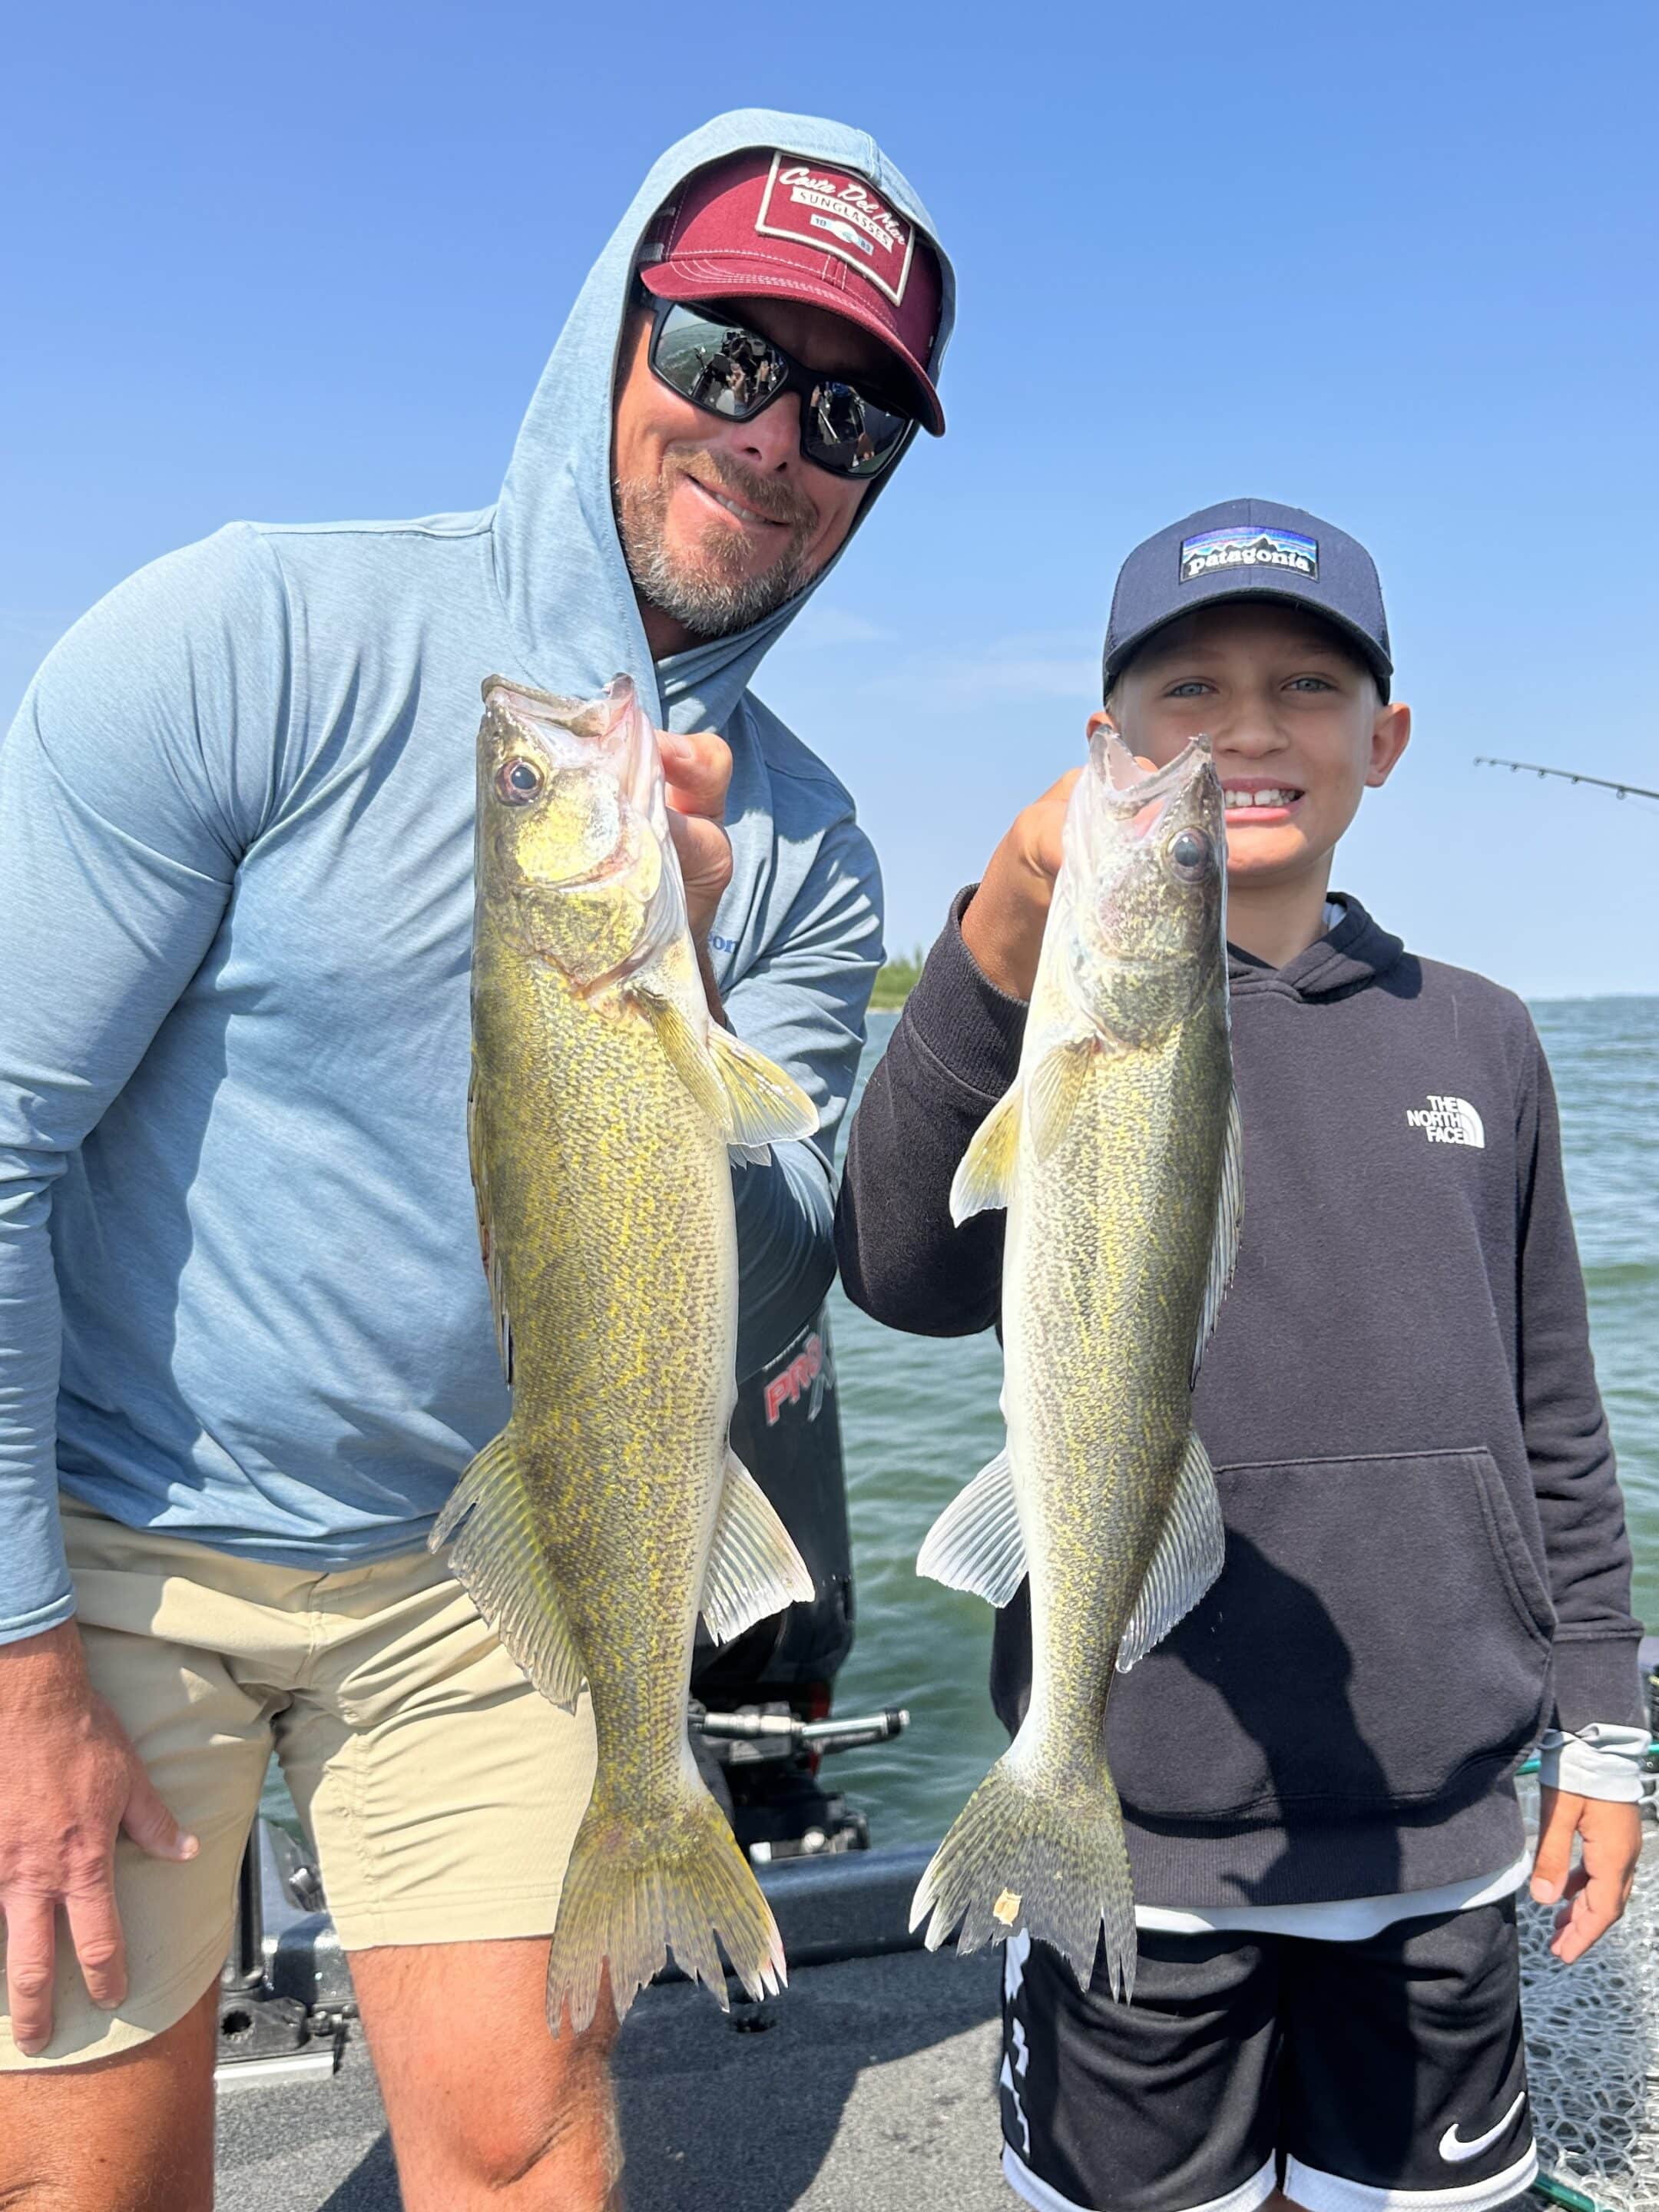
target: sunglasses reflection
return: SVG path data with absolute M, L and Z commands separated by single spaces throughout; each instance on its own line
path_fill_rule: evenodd
M 725 330 L 713 352 L 695 349 L 700 365 L 690 397 L 697 404 L 717 408 L 724 401 L 744 411 L 773 395 L 784 377 L 784 367 L 769 346 L 754 334 L 738 327 Z
M 804 457 L 837 474 L 876 473 L 901 451 L 910 419 L 878 405 L 850 383 L 805 368 L 765 336 L 740 324 L 714 320 L 690 307 L 659 307 L 652 343 L 652 366 L 665 381 L 695 404 L 726 419 L 750 420 L 788 389 L 797 389 L 802 398 L 801 447 Z

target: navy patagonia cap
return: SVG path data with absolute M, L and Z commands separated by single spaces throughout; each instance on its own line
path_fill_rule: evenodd
M 1373 671 L 1384 701 L 1389 697 L 1393 665 L 1380 582 L 1372 558 L 1353 538 L 1304 511 L 1257 500 L 1235 500 L 1202 509 L 1144 541 L 1125 559 L 1115 585 L 1104 649 L 1104 685 L 1108 692 L 1130 655 L 1157 629 L 1201 605 L 1224 600 L 1273 599 L 1304 606 L 1328 620 L 1351 639 Z

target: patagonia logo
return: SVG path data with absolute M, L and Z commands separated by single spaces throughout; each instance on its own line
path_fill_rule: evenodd
M 1484 1126 L 1479 1112 L 1467 1101 L 1458 1097 L 1430 1094 L 1425 1107 L 1407 1109 L 1407 1126 L 1422 1130 L 1431 1142 L 1485 1148 Z
M 903 302 L 914 250 L 914 228 L 884 203 L 865 179 L 851 173 L 799 161 L 778 153 L 774 158 L 755 228 L 758 234 L 805 243 L 853 266 L 896 306 Z
M 1261 567 L 1288 569 L 1311 580 L 1318 575 L 1318 546 L 1316 539 L 1287 530 L 1264 527 L 1231 526 L 1184 539 L 1180 549 L 1180 580 L 1185 584 L 1217 571 Z

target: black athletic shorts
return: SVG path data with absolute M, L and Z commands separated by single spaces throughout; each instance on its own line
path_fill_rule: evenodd
M 1537 2172 L 1526 2092 L 1514 1903 L 1399 1922 L 1368 1940 L 1348 1942 L 1256 1934 L 1177 1936 L 1141 1932 L 1133 2004 L 1115 2002 L 1102 1981 L 1083 1994 L 1054 1953 L 1020 1937 L 1007 1944 L 1000 2077 L 1005 2173 L 1016 2191 L 1040 2212 L 1252 2212 L 1277 2186 L 1313 2212 L 1488 2212 L 1522 2193 Z

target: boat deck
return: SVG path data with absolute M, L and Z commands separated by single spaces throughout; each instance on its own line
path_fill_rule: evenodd
M 625 2154 L 628 2212 L 867 2212 L 927 2203 L 959 2212 L 1005 2212 L 1014 2201 L 999 2173 L 1000 2136 L 995 2086 L 999 1958 L 907 1952 L 798 1967 L 764 2032 L 738 2032 L 703 1991 L 684 1983 L 659 1984 L 641 1994 L 619 2038 L 616 2069 Z M 398 2212 L 401 2203 L 374 2075 L 361 2039 L 349 2043 L 337 2075 L 261 2082 L 254 2067 L 219 2098 L 219 2201 L 230 2212 Z
M 760 1871 L 791 1961 L 791 1984 L 780 2000 L 728 2019 L 702 1990 L 676 1978 L 644 1990 L 623 2028 L 615 2061 L 630 2212 L 1006 2212 L 1016 2202 L 1000 2175 L 998 1953 L 966 1957 L 921 1951 L 908 1928 L 908 1904 L 931 1849 L 909 1846 L 771 1864 Z M 1520 1899 L 1522 1978 L 1534 2124 L 1549 2179 L 1540 2189 L 1578 2212 L 1653 2212 L 1659 2190 L 1659 1847 L 1650 1835 L 1626 1918 L 1582 1962 L 1563 1968 L 1547 1954 L 1552 1912 Z M 374 2078 L 362 2039 L 353 2033 L 337 2073 L 326 2040 L 263 2058 L 247 2048 L 219 2070 L 219 2203 L 229 2212 L 400 2212 L 400 2197 Z M 307 1910 L 285 1877 L 276 1834 L 262 1823 L 263 1950 L 269 1996 L 324 2026 L 351 2008 L 347 1965 L 325 1913 Z M 1535 1785 L 1524 1784 L 1523 1803 L 1534 1819 Z

